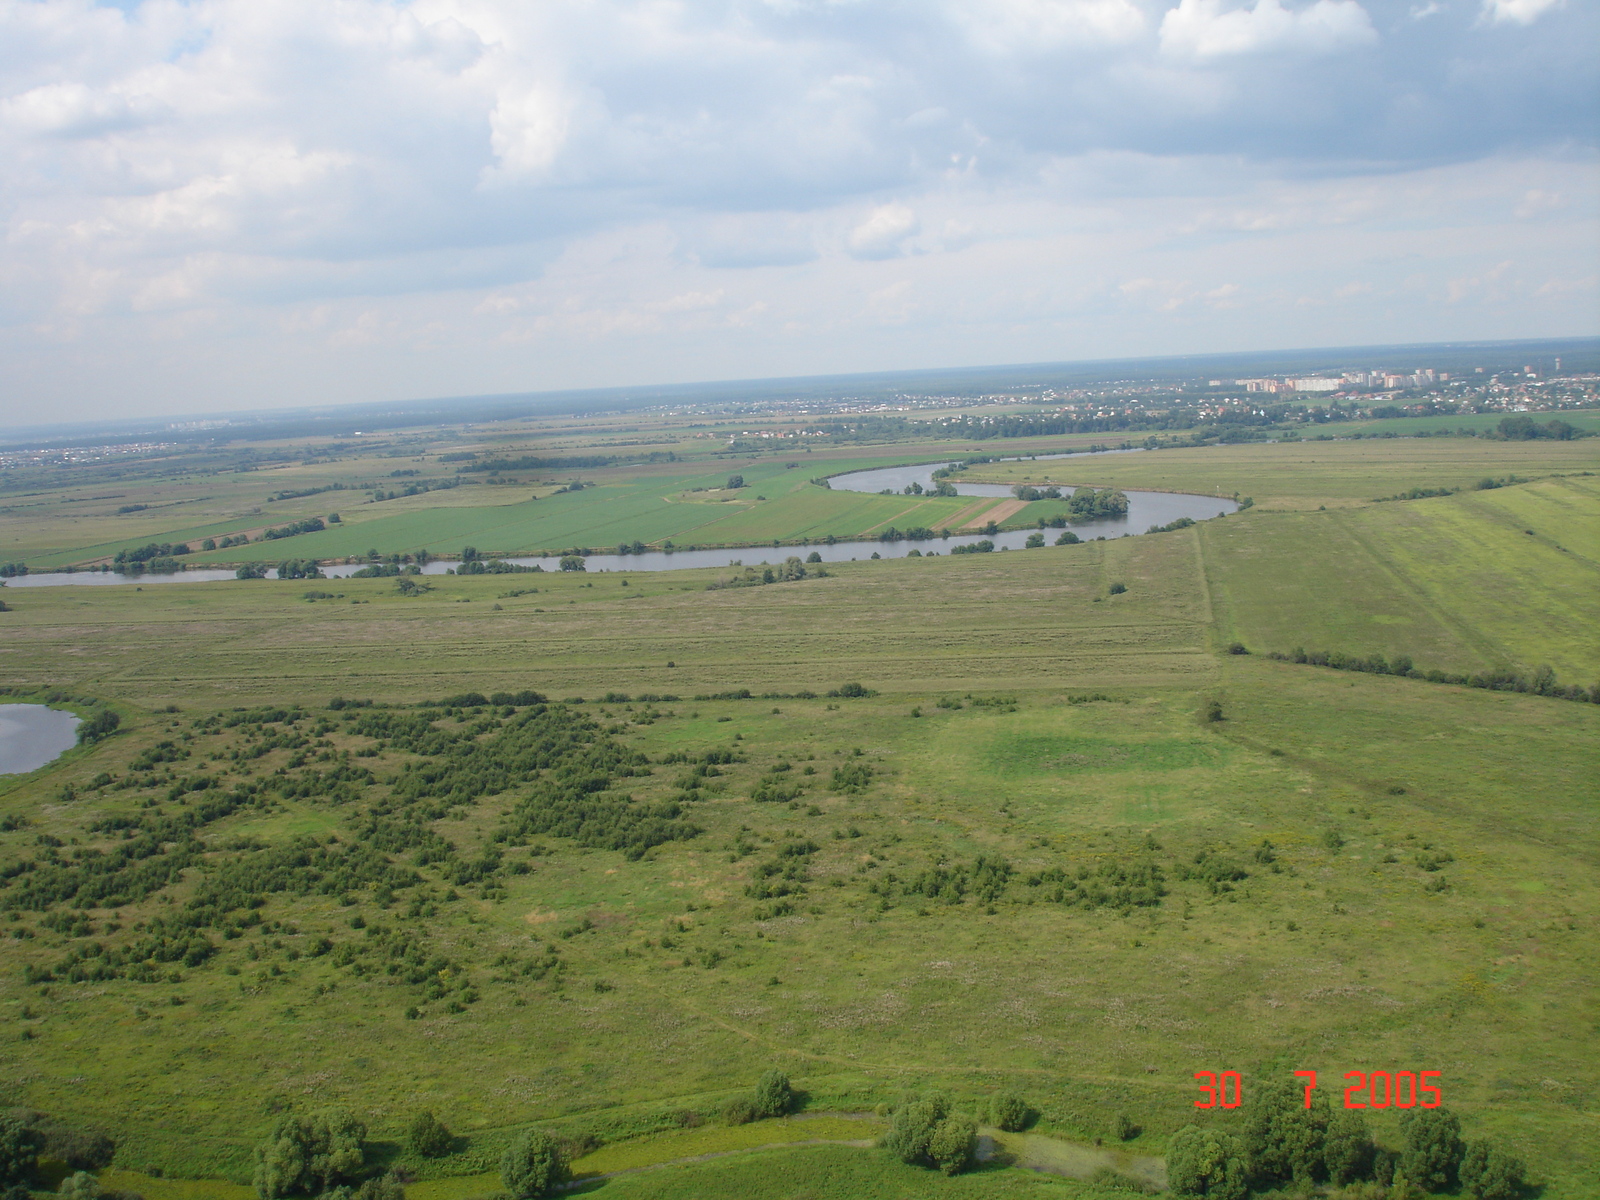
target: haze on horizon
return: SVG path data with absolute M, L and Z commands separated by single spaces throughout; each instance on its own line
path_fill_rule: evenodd
M 300 0 L 0 0 L 0 392 L 2 425 L 638 384 L 1297 347 L 1591 335 L 1600 332 L 1599 10 L 1581 0 L 1003 0 L 912 5 L 885 0 L 725 0 L 721 3 L 435 0 L 314 5 Z

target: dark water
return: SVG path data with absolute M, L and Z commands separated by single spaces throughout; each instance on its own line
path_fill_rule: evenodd
M 52 761 L 76 744 L 76 730 L 81 720 L 71 713 L 33 704 L 0 704 L 0 775 L 25 773 L 36 769 Z
M 985 535 L 966 534 L 923 542 L 846 542 L 729 549 L 654 551 L 631 555 L 597 554 L 587 557 L 588 571 L 651 571 L 779 562 L 788 556 L 818 553 L 825 563 L 869 559 L 875 551 L 882 559 L 904 557 L 915 549 L 925 554 L 947 552 L 950 547 L 981 541 Z M 1199 495 L 1129 490 L 1129 510 L 1126 516 L 1073 524 L 1070 528 L 1085 540 L 1140 534 L 1153 525 L 1165 525 L 1183 516 L 1198 521 L 1237 511 L 1234 501 Z M 203 582 L 236 578 L 231 570 L 197 569 L 168 574 L 125 575 L 116 573 L 84 572 L 30 575 L 10 580 L 9 587 L 58 586 L 68 584 L 103 585 Z M 833 477 L 829 483 L 836 490 L 876 493 L 886 488 L 898 493 L 913 482 L 929 489 L 937 463 L 859 471 Z M 1006 485 L 955 483 L 959 494 L 971 496 L 1004 496 L 1012 494 Z M 1033 530 L 1027 529 L 989 536 L 997 549 L 1022 549 Z M 557 571 L 558 557 L 513 557 L 505 561 Z M 327 565 L 321 569 L 328 578 L 345 578 L 363 568 L 359 565 Z M 421 572 L 426 575 L 443 575 L 457 565 L 452 561 L 430 562 Z M 1039 455 L 1037 460 L 1096 457 L 1081 454 Z M 1059 531 L 1047 530 L 1047 542 L 1053 542 Z M 1074 471 L 1051 470 L 1052 479 Z

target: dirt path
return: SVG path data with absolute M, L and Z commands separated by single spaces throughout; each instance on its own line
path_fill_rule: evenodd
M 1003 501 L 992 509 L 978 515 L 983 518 L 981 522 L 977 519 L 970 520 L 964 528 L 971 529 L 976 528 L 991 521 L 998 523 L 1005 520 L 1026 506 L 1028 501 L 1014 500 Z

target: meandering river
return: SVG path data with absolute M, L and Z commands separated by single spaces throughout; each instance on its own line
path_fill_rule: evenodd
M 825 562 L 904 557 L 912 552 L 947 553 L 952 547 L 985 541 L 985 534 L 972 533 L 925 541 L 846 541 L 738 549 L 648 550 L 640 554 L 599 553 L 586 557 L 587 571 L 651 571 L 778 562 L 791 555 L 806 557 L 815 552 Z M 1197 521 L 1236 512 L 1236 502 L 1203 495 L 1126 490 L 1130 508 L 1125 516 L 1074 523 L 1070 528 L 1083 540 L 1134 535 L 1184 517 Z M 190 583 L 235 579 L 233 570 L 198 568 L 174 573 L 127 574 L 95 571 L 31 574 L 6 581 L 8 587 Z M 858 471 L 831 477 L 830 486 L 836 490 L 875 493 L 888 489 L 898 494 L 913 483 L 931 489 L 933 472 L 944 464 L 932 463 Z M 960 496 L 999 497 L 1012 494 L 1004 485 L 960 482 L 958 475 L 952 479 Z M 988 535 L 996 551 L 1023 549 L 1033 528 Z M 517 556 L 504 561 L 551 571 L 559 569 L 559 558 Z M 324 576 L 345 578 L 362 569 L 364 564 L 323 566 Z M 424 575 L 446 574 L 458 564 L 452 561 L 434 561 L 421 569 Z M 1082 453 L 1039 456 L 1037 460 L 1093 457 Z M 1058 531 L 1048 530 L 1047 541 L 1053 541 Z M 292 557 L 292 549 L 285 545 L 285 557 Z M 1070 492 L 1072 484 L 1059 484 Z

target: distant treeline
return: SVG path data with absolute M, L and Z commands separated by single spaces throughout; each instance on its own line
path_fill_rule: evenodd
M 625 459 L 612 455 L 549 457 L 529 455 L 516 458 L 499 458 L 473 461 L 457 469 L 462 473 L 501 473 L 513 471 L 547 471 L 592 469 L 614 465 L 620 462 L 675 462 L 678 458 L 673 452 L 653 452 L 644 456 L 629 456 Z
M 1339 651 L 1307 651 L 1302 647 L 1290 652 L 1269 652 L 1267 657 L 1278 660 L 1326 667 L 1337 670 L 1384 674 L 1497 691 L 1510 691 L 1580 702 L 1600 704 L 1600 682 L 1589 688 L 1578 685 L 1564 685 L 1559 682 L 1553 667 L 1541 665 L 1530 675 L 1506 668 L 1470 673 L 1451 673 L 1435 669 L 1424 671 L 1416 668 L 1411 657 L 1403 654 L 1386 660 L 1382 654 L 1352 655 Z M 1245 652 L 1236 642 L 1235 654 Z

